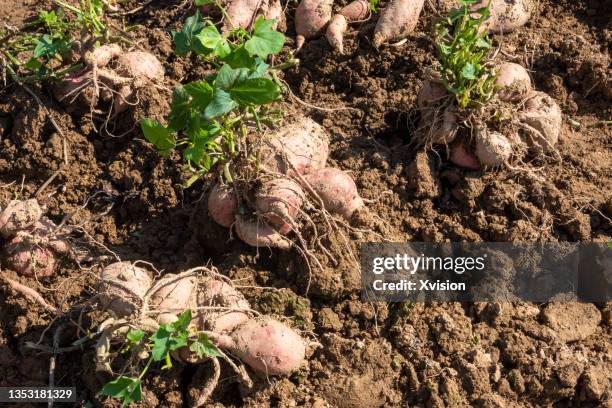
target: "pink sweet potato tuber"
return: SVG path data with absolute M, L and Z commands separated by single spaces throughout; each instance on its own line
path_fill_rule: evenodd
M 500 100 L 510 102 L 516 102 L 522 99 L 530 93 L 532 89 L 531 83 L 531 79 L 527 70 L 520 65 L 513 63 L 504 63 L 497 67 L 498 73 L 496 80 L 496 85 L 500 88 L 497 95 Z
M 237 206 L 237 199 L 235 194 L 229 186 L 224 186 L 220 184 L 216 184 L 211 191 L 208 198 L 208 212 L 213 220 L 220 225 L 229 228 L 234 223 Z
M 59 257 L 66 254 L 70 251 L 70 247 L 68 243 L 62 239 L 54 236 L 56 226 L 49 220 L 44 217 L 26 229 L 18 231 L 10 241 L 3 248 L 5 264 L 22 276 L 29 276 L 46 277 L 54 274 L 59 262 Z
M 337 50 L 340 54 L 344 54 L 344 48 L 343 44 L 344 34 L 348 28 L 348 23 L 346 18 L 341 14 L 335 14 L 331 19 L 327 28 L 326 33 L 326 37 L 329 43 L 332 48 Z
M 424 135 L 423 139 L 425 145 L 434 144 L 447 144 L 452 142 L 455 138 L 458 126 L 456 113 L 453 105 L 444 106 L 444 102 L 449 98 L 449 94 L 442 84 L 434 80 L 424 80 L 417 96 L 417 104 L 421 112 L 420 130 Z
M 417 104 L 419 108 L 435 107 L 439 105 L 446 99 L 449 97 L 449 94 L 445 87 L 439 82 L 434 80 L 425 80 L 422 84 L 417 95 Z
M 273 29 L 277 29 L 282 32 L 285 32 L 287 28 L 286 24 L 286 20 L 283 7 L 279 0 L 272 0 L 265 14 L 265 18 L 268 20 L 274 19 L 276 22 L 272 27 Z
M 475 153 L 478 160 L 483 166 L 490 168 L 501 166 L 509 161 L 513 152 L 512 145 L 506 136 L 500 133 L 483 129 L 477 129 L 475 133 L 476 146 Z
M 222 334 L 231 332 L 238 326 L 246 322 L 249 318 L 250 305 L 241 293 L 228 283 L 220 279 L 213 278 L 209 278 L 200 284 L 195 298 L 194 313 L 192 324 L 199 330 L 207 330 Z
M 0 235 L 5 238 L 9 238 L 13 236 L 19 231 L 32 226 L 42 218 L 43 211 L 36 199 L 30 199 L 26 200 L 15 200 L 10 202 L 7 206 L 0 214 Z
M 132 51 L 121 54 L 117 60 L 117 67 L 116 71 L 118 75 L 125 77 L 132 78 L 145 77 L 151 80 L 161 81 L 164 77 L 164 68 L 160 61 L 151 53 L 140 51 Z
M 353 22 L 363 20 L 367 18 L 370 13 L 370 9 L 369 2 L 365 0 L 355 0 L 350 3 L 341 9 L 338 14 L 343 15 L 349 22 Z
M 296 46 L 299 51 L 306 40 L 316 38 L 322 35 L 332 16 L 332 8 L 333 0 L 302 0 L 298 6 L 295 13 Z
M 90 68 L 94 66 L 102 68 L 108 65 L 110 61 L 116 58 L 121 55 L 122 51 L 120 45 L 115 43 L 106 44 L 85 52 L 82 58 L 86 65 Z
M 373 43 L 376 48 L 385 43 L 400 40 L 415 29 L 424 4 L 424 0 L 392 0 L 390 4 L 382 10 L 375 28 Z
M 330 212 L 339 214 L 348 219 L 352 216 L 353 213 L 364 205 L 363 201 L 359 195 L 354 181 L 350 175 L 336 168 L 326 168 L 307 174 L 304 178 L 307 183 L 306 190 L 313 192 L 321 199 L 326 210 Z
M 113 311 L 119 317 L 124 317 L 133 313 L 141 307 L 143 298 L 150 288 L 152 281 L 146 270 L 133 265 L 129 262 L 117 262 L 109 265 L 101 271 L 99 278 L 98 289 L 98 294 L 102 308 Z
M 290 232 L 296 216 L 298 215 L 305 198 L 303 191 L 299 184 L 289 179 L 281 178 L 265 182 L 257 191 L 255 195 L 255 207 L 258 214 L 262 216 L 283 235 L 285 235 Z
M 533 91 L 527 97 L 520 119 L 525 127 L 525 142 L 534 152 L 551 152 L 558 141 L 562 123 L 562 113 L 560 108 L 553 98 L 543 92 Z
M 305 116 L 300 116 L 295 120 L 285 125 L 272 134 L 264 137 L 262 141 L 262 145 L 257 155 L 262 167 L 270 172 L 292 176 L 297 173 L 306 174 L 324 167 L 327 161 L 329 150 L 329 138 L 325 130 L 317 123 Z
M 226 12 L 229 18 L 225 20 L 222 29 L 224 32 L 228 32 L 236 28 L 250 29 L 250 28 L 256 19 L 258 11 L 262 8 L 267 9 L 268 7 L 268 0 L 232 0 L 226 8 Z
M 175 274 L 167 274 L 162 278 L 156 282 L 150 290 L 155 292 L 151 293 L 150 308 L 159 312 L 158 317 L 158 321 L 163 324 L 172 322 L 176 320 L 178 315 L 190 306 L 191 300 L 195 295 L 197 278 L 193 276 L 180 277 Z
M 124 83 L 125 78 L 133 80 L 146 78 L 151 81 L 160 82 L 164 79 L 164 68 L 160 61 L 151 53 L 140 51 L 131 51 L 121 54 L 117 60 L 116 74 L 123 78 L 115 78 L 112 73 L 107 74 L 104 79 L 110 87 L 117 91 L 114 101 L 114 108 L 116 113 L 122 112 L 128 109 L 130 105 L 136 102 L 134 96 L 135 91 L 132 85 Z
M 237 214 L 235 226 L 237 236 L 244 242 L 253 247 L 269 247 L 287 250 L 291 247 L 291 242 L 274 229 L 264 221 L 260 219 L 245 216 Z
M 343 42 L 344 34 L 348 27 L 348 23 L 365 19 L 370 12 L 369 7 L 369 2 L 364 0 L 355 0 L 340 10 L 338 14 L 334 15 L 330 21 L 326 32 L 326 36 L 331 46 L 342 54 L 343 52 Z
M 258 374 L 262 376 L 273 375 L 289 375 L 300 367 L 304 362 L 306 346 L 301 336 L 292 329 L 280 322 L 269 317 L 259 317 L 250 320 L 239 326 L 228 336 L 219 336 L 216 340 L 219 347 L 227 349 L 250 367 Z
M 471 170 L 477 170 L 481 167 L 479 162 L 477 158 L 466 149 L 464 140 L 459 140 L 461 141 L 455 143 L 450 149 L 450 161 L 457 166 L 465 168 Z
M 492 0 L 489 19 L 482 25 L 492 33 L 508 33 L 526 24 L 530 17 L 532 5 L 530 0 Z M 471 7 L 473 11 L 486 6 L 489 0 L 482 0 Z

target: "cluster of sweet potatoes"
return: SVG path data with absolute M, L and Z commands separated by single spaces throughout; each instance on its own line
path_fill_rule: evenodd
M 227 32 L 240 27 L 249 31 L 259 16 L 269 20 L 272 19 L 276 20 L 274 28 L 278 27 L 281 31 L 285 31 L 286 27 L 285 17 L 283 8 L 279 0 L 223 0 L 218 3 L 225 9 L 225 16 L 222 27 L 222 32 Z M 201 7 L 201 12 L 205 15 L 217 14 L 217 4 L 211 3 Z
M 536 91 L 532 88 L 530 76 L 523 66 L 513 63 L 503 63 L 498 66 L 496 84 L 498 91 L 492 103 L 497 103 L 498 112 L 507 112 L 506 124 L 498 129 L 491 129 L 483 122 L 467 129 L 460 122 L 456 105 L 450 102 L 452 98 L 443 85 L 435 79 L 425 80 L 418 95 L 417 101 L 421 114 L 421 130 L 426 135 L 422 138 L 432 147 L 436 145 L 450 145 L 450 161 L 461 167 L 472 170 L 498 167 L 510 163 L 514 160 L 521 160 L 528 152 L 535 155 L 552 152 L 558 140 L 562 122 L 561 110 L 553 98 L 542 92 Z
M 333 2 L 329 0 L 302 0 L 297 8 L 295 18 L 295 25 L 297 36 L 296 44 L 298 49 L 302 46 L 305 40 L 316 38 L 324 34 L 333 48 L 343 53 L 343 38 L 349 23 L 366 20 L 371 12 L 368 0 L 355 0 L 339 10 L 337 14 L 333 15 L 332 10 Z M 415 29 L 424 5 L 424 0 L 392 0 L 380 13 L 374 29 L 373 43 L 376 48 L 386 43 L 402 40 Z M 509 32 L 523 25 L 528 21 L 531 10 L 531 0 L 492 0 L 490 17 L 483 27 L 491 32 L 498 33 Z M 458 2 L 454 0 L 447 0 L 442 3 L 445 8 L 457 6 Z M 488 0 L 483 0 L 473 5 L 474 11 L 487 5 Z
M 246 186 L 249 191 L 241 195 L 237 194 L 232 185 L 215 184 L 208 198 L 208 210 L 212 219 L 219 224 L 228 228 L 234 227 L 238 237 L 247 244 L 257 247 L 274 247 L 284 249 L 290 248 L 292 243 L 285 235 L 299 231 L 298 219 L 304 212 L 304 206 L 308 200 L 316 203 L 330 213 L 337 214 L 349 219 L 355 211 L 363 206 L 363 202 L 358 193 L 356 185 L 350 175 L 338 169 L 326 166 L 329 149 L 329 139 L 324 129 L 314 121 L 302 115 L 292 121 L 284 124 L 276 131 L 260 138 L 254 143 L 257 172 L 260 176 L 257 181 Z
M 0 214 L 0 235 L 4 242 L 2 250 L 2 259 L 4 267 L 13 270 L 22 276 L 35 277 L 45 277 L 53 275 L 59 263 L 60 256 L 70 253 L 70 247 L 67 241 L 59 237 L 56 232 L 57 226 L 43 215 L 43 209 L 35 199 L 11 201 Z
M 152 54 L 142 51 L 123 51 L 119 44 L 113 43 L 95 47 L 91 46 L 80 52 L 76 52 L 74 58 L 83 62 L 85 69 L 63 78 L 54 85 L 54 96 L 65 105 L 69 111 L 85 111 L 95 108 L 100 101 L 112 102 L 113 110 L 115 114 L 126 110 L 137 102 L 136 93 L 137 89 L 152 81 L 156 83 L 161 83 L 164 77 L 164 69 L 160 61 Z
M 185 309 L 191 309 L 193 313 L 190 330 L 194 332 L 205 332 L 217 347 L 234 355 L 250 367 L 259 375 L 289 375 L 304 363 L 306 343 L 298 333 L 283 323 L 269 316 L 254 316 L 248 301 L 231 283 L 228 279 L 216 274 L 199 275 L 195 274 L 168 274 L 154 282 L 148 272 L 144 269 L 127 262 L 116 262 L 103 269 L 99 277 L 98 294 L 102 308 L 112 311 L 117 317 L 151 315 L 158 324 L 172 323 Z M 178 350 L 176 357 L 188 362 L 197 362 L 198 358 L 185 347 Z

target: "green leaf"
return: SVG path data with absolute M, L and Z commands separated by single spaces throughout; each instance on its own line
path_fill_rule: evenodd
M 137 344 L 144 338 L 145 334 L 145 332 L 141 330 L 131 329 L 127 334 L 126 336 L 128 340 L 132 343 Z
M 208 5 L 209 4 L 214 3 L 214 0 L 195 0 L 195 5 L 198 6 Z
M 171 330 L 168 329 L 167 325 L 162 325 L 151 337 L 151 341 L 154 343 L 151 349 L 152 357 L 154 361 L 159 361 L 163 360 L 168 353 L 170 349 L 171 337 Z
M 189 350 L 195 353 L 200 358 L 207 356 L 213 357 L 217 357 L 221 356 L 221 354 L 216 346 L 213 344 L 205 333 L 199 333 L 197 339 L 190 345 Z
M 24 65 L 24 67 L 30 70 L 35 72 L 43 68 L 43 63 L 41 62 L 36 58 L 30 58 Z
M 125 406 L 133 402 L 138 402 L 142 400 L 142 395 L 141 384 L 139 379 L 122 376 L 106 384 L 99 393 L 101 395 L 113 397 L 122 401 L 122 405 Z
M 58 21 L 58 17 L 54 11 L 46 12 L 48 11 L 41 11 L 39 14 L 39 21 L 43 22 L 46 26 L 50 28 L 54 26 Z
M 245 49 L 253 56 L 258 56 L 263 59 L 266 59 L 270 54 L 275 55 L 281 51 L 285 41 L 284 35 L 272 28 L 276 20 L 267 20 L 262 17 L 259 17 L 254 25 L 252 37 L 245 42 Z
M 215 80 L 214 84 L 216 88 L 221 88 L 225 90 L 229 90 L 238 84 L 242 83 L 248 78 L 249 74 L 249 70 L 245 68 L 241 68 L 235 69 L 226 64 L 219 70 L 219 71 Z
M 269 77 L 268 72 L 269 65 L 264 62 L 260 59 L 257 59 L 254 71 L 253 71 L 249 74 L 249 78 L 256 78 Z
M 263 78 L 251 78 L 253 79 L 248 79 L 229 90 L 233 100 L 237 102 L 240 105 L 261 105 L 269 103 L 277 99 L 280 94 L 280 89 L 276 83 L 269 79 Z
M 195 109 L 204 110 L 209 103 L 212 99 L 213 95 L 213 89 L 211 85 L 205 80 L 201 80 L 190 83 L 184 86 L 185 91 L 192 97 L 191 104 Z
M 223 61 L 232 68 L 236 69 L 239 68 L 252 68 L 255 64 L 255 59 L 251 55 L 246 49 L 244 44 L 234 49 L 227 57 L 222 58 Z
M 192 319 L 192 313 L 190 309 L 188 309 L 181 313 L 176 321 L 172 323 L 172 325 L 177 332 L 183 331 L 187 330 Z
M 149 119 L 145 119 L 141 121 L 141 128 L 146 139 L 156 147 L 159 151 L 168 151 L 175 147 L 176 143 L 174 133 L 156 121 Z
M 183 157 L 186 161 L 191 162 L 197 165 L 201 165 L 204 158 L 212 153 L 220 153 L 222 150 L 216 140 L 219 129 L 218 125 L 212 124 L 204 129 L 200 129 L 196 136 L 189 142 L 189 147 L 184 150 Z
M 35 49 L 33 54 L 34 58 L 38 58 L 44 56 L 51 57 L 56 54 L 57 49 L 56 44 L 54 44 L 53 40 L 50 35 L 46 34 L 41 37 L 41 38 L 37 40 Z
M 205 26 L 205 24 L 202 19 L 198 10 L 196 10 L 196 14 L 187 18 L 181 32 L 172 32 L 172 36 L 175 43 L 175 53 L 180 56 L 185 56 L 193 48 L 194 42 L 194 37 L 198 35 Z
M 231 53 L 231 48 L 227 40 L 218 32 L 217 28 L 213 25 L 207 26 L 195 37 L 202 47 L 211 50 L 212 54 L 220 58 L 224 58 Z M 207 54 L 211 52 L 206 52 Z
M 214 91 L 213 98 L 206 108 L 204 114 L 207 119 L 210 119 L 221 116 L 233 110 L 237 106 L 236 102 L 232 100 L 231 95 L 226 91 L 220 88 L 215 88 Z
M 471 80 L 475 80 L 476 79 L 475 72 L 476 71 L 475 67 L 472 63 L 468 62 L 464 65 L 464 66 L 462 70 L 462 74 L 464 78 Z
M 190 95 L 183 86 L 176 86 L 173 91 L 170 114 L 168 116 L 169 127 L 177 131 L 184 129 L 187 125 L 190 117 Z
M 484 49 L 490 49 L 492 46 L 490 42 L 482 38 L 478 38 L 476 41 L 475 45 L 479 48 Z

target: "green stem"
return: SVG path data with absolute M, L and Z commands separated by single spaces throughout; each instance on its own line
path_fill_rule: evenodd
M 225 9 L 219 0 L 215 0 L 215 2 L 216 6 L 220 9 L 222 14 L 224 18 L 228 20 L 232 30 L 236 29 L 231 19 L 227 13 Z
M 154 357 L 150 356 L 148 361 L 143 370 L 140 374 L 138 378 L 138 380 L 142 380 L 142 379 L 148 370 L 153 360 L 153 358 Z
M 257 128 L 257 130 L 261 132 L 262 131 L 261 124 L 258 114 L 256 110 L 253 106 L 249 106 L 249 110 L 250 110 L 255 120 Z
M 223 168 L 224 176 L 227 182 L 231 184 L 232 182 L 233 184 L 233 178 L 230 171 L 229 167 L 229 163 L 225 163 Z
M 63 1 L 57 0 L 55 0 L 53 1 L 62 7 L 72 11 L 77 14 L 82 16 L 83 14 L 82 10 L 80 10 L 77 8 L 73 6 L 62 2 Z
M 273 66 L 272 66 L 268 69 L 275 70 L 284 70 L 298 65 L 299 64 L 299 60 L 292 57 L 290 59 L 280 64 Z

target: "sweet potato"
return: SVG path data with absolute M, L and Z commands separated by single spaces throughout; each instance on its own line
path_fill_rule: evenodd
M 417 103 L 418 107 L 422 109 L 425 108 L 436 107 L 447 98 L 449 97 L 449 94 L 445 87 L 439 82 L 432 80 L 425 80 L 422 84 L 417 95 Z
M 496 79 L 496 85 L 500 88 L 497 94 L 500 100 L 510 102 L 515 102 L 520 100 L 527 96 L 532 89 L 531 83 L 531 79 L 527 70 L 520 65 L 513 63 L 504 63 L 497 67 L 498 75 Z
M 492 0 L 489 19 L 484 23 L 482 27 L 492 33 L 508 33 L 526 24 L 530 17 L 532 5 L 530 0 Z M 472 10 L 476 10 L 487 5 L 489 0 L 482 0 L 472 6 Z
M 191 299 L 195 297 L 197 278 L 194 276 L 189 276 L 178 278 L 176 274 L 168 274 L 153 284 L 152 290 L 156 290 L 151 295 L 149 308 L 159 311 L 158 320 L 161 323 L 169 323 L 177 319 L 177 316 L 190 306 L 192 302 Z
M 444 101 L 449 97 L 449 94 L 442 84 L 434 80 L 424 80 L 417 96 L 417 104 L 421 112 L 420 128 L 424 135 L 425 144 L 447 144 L 452 142 L 455 138 L 458 126 L 456 113 L 453 105 L 443 106 Z
M 311 119 L 304 116 L 300 116 L 292 122 L 287 124 L 272 134 L 263 137 L 257 156 L 262 167 L 271 172 L 292 176 L 297 173 L 304 174 L 323 168 L 327 161 L 329 150 L 329 137 L 323 128 Z
M 129 109 L 129 106 L 134 103 L 130 100 L 133 93 L 132 89 L 129 85 L 125 85 L 120 88 L 114 96 L 114 103 L 113 101 L 114 111 L 117 113 L 123 112 Z
M 54 236 L 56 226 L 53 222 L 43 217 L 33 225 L 24 230 L 18 231 L 14 236 L 4 247 L 4 259 L 7 266 L 21 275 L 30 277 L 35 276 L 40 277 L 44 277 L 53 275 L 59 262 L 58 256 L 66 254 L 70 251 L 70 247 L 68 243 L 62 239 Z
M 309 174 L 304 177 L 306 181 L 312 189 L 322 201 L 326 209 L 330 212 L 339 214 L 348 219 L 352 216 L 353 213 L 364 205 L 363 201 L 359 195 L 354 181 L 350 175 L 336 168 L 325 168 Z M 305 190 L 309 191 L 308 186 Z
M 481 167 L 479 162 L 476 157 L 466 150 L 465 146 L 465 142 L 461 140 L 453 145 L 450 150 L 450 156 L 449 158 L 452 163 L 458 166 L 471 170 L 477 170 Z
M 94 66 L 99 67 L 104 67 L 108 65 L 110 61 L 116 58 L 122 54 L 122 50 L 119 44 L 115 43 L 106 44 L 85 52 L 82 58 L 86 65 L 90 68 Z
M 150 288 L 152 281 L 146 270 L 133 265 L 128 261 L 112 263 L 102 270 L 99 277 L 98 292 L 100 303 L 103 308 L 113 311 L 119 317 L 124 317 L 133 313 L 141 307 L 143 298 Z
M 272 375 L 289 375 L 303 364 L 305 355 L 305 343 L 301 336 L 292 329 L 280 322 L 269 317 L 259 317 L 250 320 L 236 328 L 231 334 L 231 342 L 222 345 L 248 365 L 258 374 L 263 376 Z
M 334 15 L 331 19 L 327 28 L 326 36 L 332 48 L 338 50 L 342 55 L 343 51 L 343 37 L 348 27 L 348 23 L 365 19 L 370 12 L 369 7 L 369 2 L 364 0 L 355 0 L 341 9 L 338 14 Z
M 96 105 L 98 101 L 98 97 L 94 93 L 92 88 L 91 72 L 88 70 L 84 71 L 78 72 L 69 75 L 54 83 L 52 91 L 55 98 L 66 106 L 67 111 L 74 113 L 83 112 L 90 109 L 91 104 Z
M 234 223 L 237 206 L 237 198 L 233 190 L 228 186 L 224 186 L 220 184 L 216 184 L 211 191 L 208 198 L 208 211 L 212 219 L 218 224 L 228 228 Z
M 251 246 L 256 247 L 269 247 L 287 250 L 291 247 L 291 242 L 262 220 L 241 215 L 237 215 L 235 226 L 237 235 L 242 241 Z
M 226 8 L 226 12 L 229 20 L 225 19 L 222 30 L 228 32 L 236 28 L 243 28 L 247 30 L 252 26 L 256 19 L 257 12 L 262 8 L 267 8 L 268 0 L 232 0 Z
M 271 2 L 268 9 L 266 10 L 265 17 L 268 20 L 274 19 L 276 21 L 272 27 L 273 29 L 277 29 L 281 32 L 285 32 L 287 28 L 286 24 L 286 20 L 283 7 L 279 0 L 271 0 Z
M 475 151 L 477 159 L 483 166 L 491 168 L 500 166 L 509 161 L 513 151 L 511 143 L 505 136 L 500 133 L 483 129 L 477 129 L 475 133 L 476 146 Z
M 327 27 L 326 33 L 326 37 L 329 43 L 332 48 L 337 50 L 340 54 L 344 54 L 343 41 L 344 34 L 348 28 L 348 24 L 347 20 L 344 15 L 339 14 L 335 14 L 331 19 Z
M 9 238 L 13 236 L 19 231 L 30 227 L 42 218 L 43 211 L 36 199 L 30 199 L 26 200 L 15 200 L 10 202 L 7 206 L 0 214 L 0 235 L 5 238 Z
M 122 54 L 117 60 L 117 66 L 116 71 L 118 75 L 129 78 L 145 77 L 151 80 L 160 81 L 164 79 L 164 69 L 162 64 L 155 56 L 150 53 L 141 51 L 131 51 Z
M 222 280 L 210 278 L 204 281 L 198 288 L 193 307 L 194 313 L 192 325 L 199 330 L 207 330 L 222 334 L 231 332 L 238 326 L 246 322 L 249 318 L 250 305 L 243 295 L 232 286 Z
M 258 214 L 262 216 L 283 235 L 288 234 L 291 230 L 291 226 L 301 207 L 305 197 L 302 189 L 299 184 L 289 179 L 281 178 L 267 181 L 258 189 L 255 195 L 255 207 Z
M 360 21 L 366 19 L 370 12 L 369 2 L 365 0 L 355 0 L 350 3 L 341 9 L 338 14 L 342 15 L 346 18 L 348 22 Z
M 296 46 L 299 51 L 306 40 L 316 38 L 322 35 L 332 16 L 332 8 L 333 0 L 302 0 L 298 6 L 295 13 Z
M 562 123 L 562 113 L 560 108 L 554 100 L 548 95 L 542 92 L 534 91 L 529 94 L 520 117 L 520 120 L 530 131 L 525 134 L 525 141 L 531 150 L 538 152 L 551 152 L 558 141 Z
M 57 262 L 54 254 L 52 250 L 43 246 L 38 245 L 35 238 L 28 234 L 18 233 L 11 241 L 9 241 L 3 248 L 6 267 L 15 271 L 20 275 L 30 277 L 47 277 L 53 275 L 57 266 Z
M 415 29 L 425 0 L 393 0 L 390 4 L 382 10 L 375 28 L 373 43 L 375 47 L 380 47 L 383 43 L 401 40 L 409 33 Z

